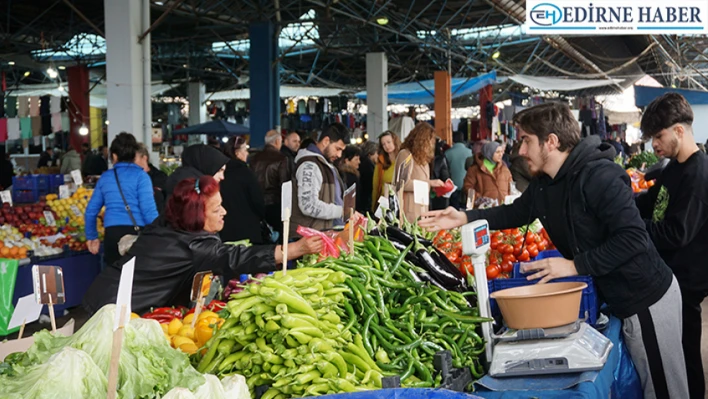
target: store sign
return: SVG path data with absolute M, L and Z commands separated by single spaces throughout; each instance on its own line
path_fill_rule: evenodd
M 529 34 L 574 34 L 579 35 L 676 34 L 699 35 L 708 34 L 708 0 L 679 0 L 671 2 L 653 0 L 647 1 L 627 0 L 619 1 L 611 0 L 589 1 L 565 0 L 561 1 L 530 0 L 526 1 L 526 26 Z

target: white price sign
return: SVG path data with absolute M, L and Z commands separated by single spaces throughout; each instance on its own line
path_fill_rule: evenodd
M 12 196 L 10 190 L 3 190 L 5 191 L 0 191 L 0 199 L 1 199 L 3 203 L 8 203 L 11 205 L 13 204 L 12 200 Z
M 80 217 L 83 216 L 83 215 L 80 209 L 75 205 L 71 205 L 71 207 L 70 207 L 73 213 L 76 217 Z
M 69 198 L 70 196 L 70 191 L 68 185 L 64 184 L 59 186 L 59 198 L 62 199 Z
M 287 219 L 290 219 L 292 206 L 292 180 L 282 184 L 281 197 L 281 220 L 284 221 Z
M 72 171 L 71 172 L 71 176 L 74 182 L 77 186 L 81 186 L 83 183 L 82 175 L 80 170 L 74 170 Z
M 49 226 L 56 226 L 56 222 L 53 213 L 50 211 L 45 211 L 43 212 L 46 222 L 46 224 Z

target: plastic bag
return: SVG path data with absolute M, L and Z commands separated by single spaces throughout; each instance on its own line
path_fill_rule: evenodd
M 341 252 L 349 253 L 349 231 L 352 225 L 352 220 L 350 220 L 341 232 L 335 234 L 333 238 L 335 245 L 339 248 Z M 353 240 L 356 242 L 363 242 L 366 232 L 366 228 L 368 221 L 366 217 L 355 217 L 353 225 L 354 231 Z
M 323 257 L 330 257 L 338 258 L 340 255 L 340 251 L 334 243 L 334 239 L 324 233 L 314 229 L 301 226 L 298 226 L 297 230 L 297 234 L 303 237 L 307 238 L 315 236 L 318 236 L 322 238 L 324 244 L 324 248 L 320 254 Z

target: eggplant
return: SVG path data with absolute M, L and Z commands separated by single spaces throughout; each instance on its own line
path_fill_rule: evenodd
M 432 248 L 434 249 L 430 252 L 433 257 L 437 262 L 438 264 L 442 266 L 458 279 L 462 285 L 466 287 L 466 280 L 464 276 L 460 270 L 448 259 L 446 255 L 436 248 Z
M 368 235 L 376 237 L 382 237 L 383 235 L 383 234 L 379 228 L 375 228 L 368 232 Z
M 461 280 L 451 273 L 434 258 L 431 253 L 422 247 L 416 250 L 416 256 L 419 262 L 419 266 L 426 270 L 431 276 L 435 280 L 448 290 L 461 285 Z
M 418 243 L 422 245 L 427 248 L 432 247 L 433 245 L 432 241 L 423 238 L 419 236 L 415 236 L 397 227 L 393 226 L 387 226 L 386 231 L 388 238 L 392 241 L 397 241 L 401 243 L 406 247 L 412 243 L 417 239 Z
M 412 251 L 408 251 L 405 256 L 405 260 L 417 266 L 421 267 L 419 264 L 418 260 Z M 389 240 L 393 247 L 398 250 L 402 252 L 406 250 L 407 246 L 397 241 L 393 240 Z
M 436 281 L 432 276 L 427 273 L 419 273 L 418 275 L 420 280 L 426 282 L 428 282 L 433 285 L 443 290 L 447 290 L 447 288 L 443 286 L 440 282 Z M 412 272 L 410 273 L 414 274 L 416 273 Z

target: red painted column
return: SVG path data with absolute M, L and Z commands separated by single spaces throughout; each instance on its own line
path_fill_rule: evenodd
M 89 90 L 89 75 L 88 68 L 84 65 L 71 66 L 67 68 L 67 77 L 69 90 L 69 96 L 68 111 L 70 123 L 70 144 L 77 152 L 81 153 L 81 146 L 83 142 L 88 142 L 89 135 L 83 136 L 79 135 L 79 130 L 82 126 L 86 126 L 90 130 L 90 113 Z
M 492 85 L 489 85 L 480 90 L 480 114 L 479 139 L 484 140 L 489 140 L 491 137 L 491 130 L 488 126 L 487 116 L 486 111 L 487 104 L 493 101 L 493 94 Z
M 437 134 L 440 139 L 445 140 L 448 144 L 452 145 L 451 107 L 452 107 L 451 98 L 451 75 L 446 71 L 435 71 L 434 74 L 435 95 L 434 99 L 435 121 L 435 129 Z

